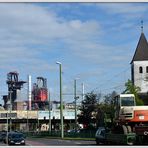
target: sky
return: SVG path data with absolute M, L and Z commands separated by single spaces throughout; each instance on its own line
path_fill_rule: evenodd
M 148 20 L 147 16 L 148 12 L 148 3 L 70 3 L 0 3 L 0 48 L 1 52 L 0 57 L 0 96 L 8 94 L 6 82 L 8 73 L 12 71 L 17 71 L 19 74 L 19 80 L 27 81 L 27 76 L 32 75 L 32 83 L 36 83 L 36 77 L 41 76 L 47 78 L 47 83 L 51 96 L 51 100 L 59 100 L 59 67 L 56 63 L 56 61 L 62 62 L 62 84 L 63 100 L 66 102 L 73 102 L 74 100 L 73 94 L 74 90 L 74 79 L 76 79 L 77 85 L 77 95 L 82 94 L 82 83 L 84 83 L 84 89 L 85 93 L 91 92 L 107 94 L 115 90 L 120 93 L 124 90 L 124 85 L 127 80 L 131 78 L 130 63 L 134 54 L 141 32 L 141 19 L 144 23 L 144 33 L 147 38 L 148 36 Z M 23 100 L 28 96 L 25 96 L 27 84 L 25 84 L 22 92 Z M 79 100 L 83 99 L 80 96 Z

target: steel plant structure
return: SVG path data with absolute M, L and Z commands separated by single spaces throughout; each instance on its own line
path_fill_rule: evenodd
M 47 79 L 42 77 L 37 77 L 37 83 L 34 83 L 32 93 L 32 102 L 33 110 L 44 110 L 48 108 L 48 102 L 49 104 L 48 99 L 48 94 L 47 83 Z

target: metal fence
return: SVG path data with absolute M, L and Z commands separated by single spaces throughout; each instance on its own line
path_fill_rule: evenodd
M 90 129 L 89 131 L 77 132 L 64 132 L 64 137 L 67 138 L 95 138 L 95 131 L 93 130 L 91 131 Z M 59 137 L 60 139 L 61 135 L 61 131 L 44 131 L 40 132 L 33 132 L 23 133 L 28 137 L 56 137 L 58 138 Z

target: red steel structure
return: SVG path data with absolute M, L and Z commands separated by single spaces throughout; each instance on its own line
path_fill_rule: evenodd
M 34 83 L 32 93 L 33 99 L 32 99 L 34 106 L 35 109 L 44 109 L 46 104 L 47 104 L 48 98 L 48 94 L 47 83 L 47 79 L 42 77 L 37 77 L 37 83 Z

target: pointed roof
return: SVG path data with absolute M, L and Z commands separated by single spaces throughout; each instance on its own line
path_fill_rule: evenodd
M 135 53 L 131 62 L 132 64 L 133 62 L 134 61 L 143 61 L 148 60 L 148 43 L 146 38 L 143 32 L 142 31 L 137 47 Z

